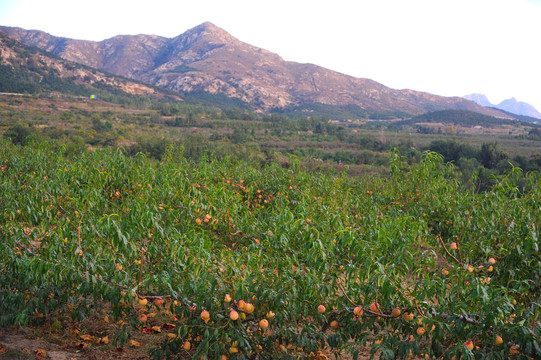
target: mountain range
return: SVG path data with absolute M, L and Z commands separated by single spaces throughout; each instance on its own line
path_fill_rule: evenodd
M 445 97 L 419 91 L 392 89 L 370 79 L 356 78 L 311 64 L 303 64 L 284 60 L 278 55 L 242 42 L 208 21 L 174 38 L 169 38 L 152 35 L 121 35 L 98 42 L 57 37 L 41 31 L 0 26 L 0 30 L 19 41 L 52 53 L 64 59 L 79 63 L 108 72 L 181 93 L 203 92 L 223 95 L 240 100 L 251 105 L 254 109 L 266 112 L 276 109 L 314 104 L 323 104 L 340 106 L 355 105 L 363 109 L 384 112 L 403 112 L 411 114 L 421 114 L 430 111 L 449 109 L 467 110 L 498 117 L 509 118 L 509 115 L 494 109 L 484 107 L 461 97 Z
M 527 103 L 519 101 L 514 98 L 507 99 L 503 101 L 496 105 L 491 103 L 485 95 L 481 94 L 474 93 L 469 95 L 464 96 L 464 98 L 472 101 L 482 106 L 499 109 L 508 112 L 516 114 L 521 115 L 532 117 L 537 119 L 541 119 L 541 113 L 536 110 L 535 107 Z
M 0 30 L 0 92 L 15 93 L 26 93 L 31 94 L 45 91 L 49 93 L 69 93 L 75 95 L 87 96 L 94 94 L 132 96 L 147 96 L 153 98 L 162 98 L 166 97 L 178 100 L 183 100 L 177 95 L 169 93 L 162 89 L 136 81 L 106 73 L 90 67 L 77 63 L 62 59 L 52 54 L 34 47 L 26 45 L 8 36 Z

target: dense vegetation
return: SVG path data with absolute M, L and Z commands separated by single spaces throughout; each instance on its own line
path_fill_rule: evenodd
M 140 154 L 129 158 L 120 150 L 85 151 L 66 160 L 66 146 L 31 141 L 24 146 L 0 142 L 0 233 L 0 325 L 59 320 L 64 313 L 78 320 L 96 311 L 120 322 L 111 340 L 120 347 L 134 333 L 163 329 L 163 342 L 152 351 L 152 358 L 178 357 L 283 358 L 323 359 L 332 352 L 357 354 L 367 351 L 389 360 L 417 355 L 441 358 L 473 358 L 482 359 L 539 358 L 541 354 L 539 215 L 541 192 L 539 173 L 522 174 L 515 168 L 482 195 L 459 186 L 453 174 L 454 169 L 434 153 L 424 153 L 420 162 L 410 165 L 396 153 L 391 156 L 389 175 L 357 177 L 304 171 L 295 161 L 286 169 L 273 162 L 262 166 L 226 158 L 216 160 L 205 156 L 193 163 L 169 146 L 158 163 Z

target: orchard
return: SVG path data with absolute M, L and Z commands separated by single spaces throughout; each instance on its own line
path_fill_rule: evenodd
M 61 145 L 38 144 L 22 147 L 0 142 L 0 326 L 25 325 L 68 313 L 75 323 L 92 313 L 103 312 L 119 326 L 109 340 L 119 346 L 129 342 L 132 334 L 156 328 L 164 336 L 148 355 L 154 359 L 178 358 L 213 359 L 319 359 L 346 354 L 354 359 L 367 352 L 377 358 L 498 359 L 541 359 L 541 253 L 539 247 L 541 212 L 540 174 L 513 169 L 484 194 L 458 186 L 452 165 L 444 164 L 437 154 L 426 152 L 419 164 L 409 165 L 395 152 L 388 175 L 351 177 L 340 173 L 311 173 L 303 170 L 293 158 L 287 167 L 204 158 L 195 164 L 170 151 L 158 164 L 141 155 L 129 157 L 120 149 L 86 152 L 68 160 Z M 167 316 L 168 322 L 156 323 L 155 312 Z

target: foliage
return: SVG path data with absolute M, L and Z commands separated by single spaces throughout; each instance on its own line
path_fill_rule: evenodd
M 79 320 L 91 311 L 110 309 L 109 316 L 120 321 L 115 340 L 120 345 L 128 340 L 130 331 L 146 331 L 140 314 L 169 311 L 169 325 L 159 324 L 171 334 L 150 354 L 154 359 L 195 357 L 243 359 L 254 358 L 321 358 L 330 351 L 350 352 L 355 359 L 364 346 L 381 359 L 391 359 L 422 355 L 441 358 L 498 359 L 540 357 L 541 316 L 540 305 L 541 269 L 539 242 L 539 212 L 541 193 L 539 173 L 528 173 L 520 190 L 515 183 L 521 172 L 514 168 L 483 195 L 462 189 L 452 177 L 453 165 L 444 164 L 440 156 L 426 151 L 418 164 L 409 165 L 396 153 L 391 157 L 390 176 L 353 178 L 340 174 L 325 174 L 303 171 L 294 160 L 287 169 L 272 163 L 260 168 L 226 158 L 216 161 L 203 155 L 199 163 L 190 162 L 167 148 L 158 163 L 148 162 L 144 154 L 127 158 L 121 150 L 82 152 L 66 162 L 63 149 L 44 143 L 20 147 L 3 140 L 0 144 L 0 233 L 0 326 L 33 322 L 64 311 Z M 230 319 L 231 309 L 240 314 L 237 320 Z M 152 301 L 158 298 L 166 300 L 162 306 Z M 504 343 L 495 345 L 497 335 Z

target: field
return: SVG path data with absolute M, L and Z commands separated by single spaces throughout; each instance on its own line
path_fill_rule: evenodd
M 129 157 L 124 149 L 66 152 L 69 143 L 34 141 L 21 146 L 0 138 L 0 321 L 0 326 L 39 326 L 53 329 L 66 340 L 66 347 L 90 358 L 122 358 L 129 348 L 146 349 L 150 358 L 266 359 L 270 358 L 323 360 L 336 355 L 342 357 L 477 359 L 536 359 L 541 357 L 541 259 L 539 247 L 541 195 L 540 174 L 515 168 L 495 180 L 494 186 L 481 194 L 461 186 L 457 180 L 454 166 L 443 163 L 440 155 L 426 151 L 418 162 L 407 161 L 397 151 L 388 155 L 388 170 L 376 176 L 350 176 L 344 171 L 307 171 L 295 157 L 280 166 L 277 161 L 260 162 L 201 154 L 197 162 L 172 145 L 166 148 L 159 162 L 139 153 Z

